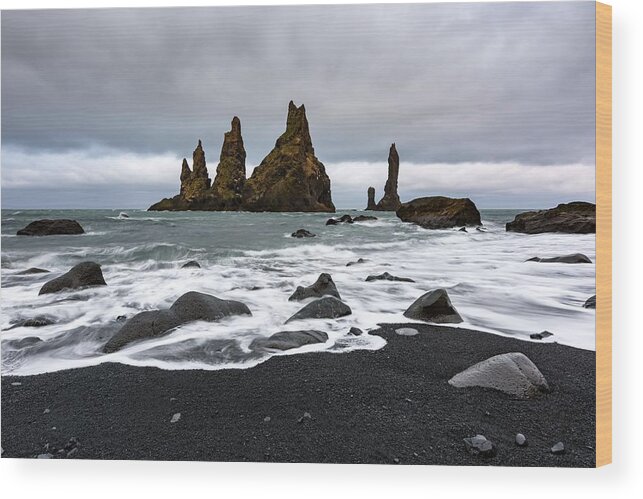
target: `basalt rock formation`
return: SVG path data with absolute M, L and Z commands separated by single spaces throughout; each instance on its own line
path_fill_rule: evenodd
M 335 212 L 335 207 L 331 199 L 330 180 L 326 173 L 324 165 L 316 158 L 310 135 L 304 104 L 298 108 L 291 100 L 288 110 L 286 130 L 277 140 L 274 148 L 262 161 L 245 183 L 243 208 L 249 211 L 308 212 Z
M 375 202 L 375 188 L 373 187 L 369 187 L 367 191 L 367 195 L 368 197 L 366 210 L 377 210 L 377 206 Z
M 428 229 L 442 229 L 461 226 L 476 226 L 481 225 L 480 213 L 474 203 L 468 198 L 457 199 L 440 196 L 419 198 L 403 204 L 397 210 L 396 214 L 402 221 L 414 223 Z
M 60 235 L 83 234 L 84 230 L 78 222 L 74 220 L 64 219 L 57 219 L 51 220 L 46 219 L 42 220 L 37 220 L 30 223 L 25 227 L 17 231 L 17 235 L 22 236 L 37 236 Z
M 172 198 L 166 198 L 148 208 L 154 211 L 168 210 L 173 211 L 193 210 L 216 211 L 273 211 L 334 212 L 335 208 L 331 200 L 330 181 L 323 164 L 315 157 L 304 106 L 297 108 L 291 100 L 289 106 L 286 130 L 278 139 L 274 148 L 254 171 L 250 178 L 246 180 L 245 153 L 239 118 L 233 117 L 230 131 L 225 134 L 216 175 L 212 184 L 209 178 L 201 141 L 194 152 L 192 170 L 184 158 L 181 173 L 181 192 Z
M 399 165 L 399 156 L 396 149 L 395 143 L 393 143 L 390 148 L 388 160 L 388 177 L 385 185 L 383 198 L 379 201 L 374 209 L 378 211 L 397 211 L 401 205 L 400 199 L 397 191 L 398 187 Z
M 513 221 L 506 224 L 506 231 L 534 234 L 552 232 L 583 234 L 596 233 L 596 206 L 592 203 L 578 201 L 559 205 L 552 209 L 526 212 L 517 215 Z

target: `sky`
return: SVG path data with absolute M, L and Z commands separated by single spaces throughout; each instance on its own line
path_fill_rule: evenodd
M 198 139 L 203 140 L 210 177 L 214 177 L 223 138 L 233 116 L 240 117 L 249 173 L 269 152 L 284 129 L 288 102 L 305 103 L 315 152 L 329 174 L 334 204 L 340 208 L 364 208 L 367 188 L 373 184 L 380 199 L 386 178 L 388 149 L 395 141 L 400 158 L 399 192 L 402 201 L 429 195 L 469 197 L 481 208 L 538 208 L 574 200 L 594 201 L 595 173 L 595 103 L 594 2 L 570 2 L 177 8 L 3 11 L 1 22 L 2 65 L 1 190 L 3 208 L 142 208 L 178 193 L 181 158 L 190 157 Z

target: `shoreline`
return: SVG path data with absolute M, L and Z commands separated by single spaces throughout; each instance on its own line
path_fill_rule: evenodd
M 387 345 L 376 351 L 359 350 L 340 354 L 327 351 L 273 357 L 250 369 L 202 370 L 167 370 L 110 363 L 31 376 L 2 376 L 2 457 L 31 458 L 41 454 L 83 459 L 120 459 L 278 462 L 593 467 L 595 463 L 595 352 L 553 343 L 535 343 L 477 331 L 441 326 L 413 324 L 386 324 L 370 333 L 385 337 Z M 500 392 L 476 388 L 456 389 L 446 382 L 455 374 L 490 356 L 515 351 L 524 353 L 537 365 L 551 386 L 551 393 L 532 400 L 516 400 Z M 467 453 L 462 439 L 482 433 L 497 446 L 497 456 L 487 459 Z M 394 329 L 408 326 L 421 332 L 414 336 L 399 336 Z M 561 440 L 567 449 L 563 455 L 552 455 L 550 447 Z M 529 446 L 519 448 L 514 441 L 516 433 L 526 434 Z M 55 452 L 67 446 L 74 452 Z

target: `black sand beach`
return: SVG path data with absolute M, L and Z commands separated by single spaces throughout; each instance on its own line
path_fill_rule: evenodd
M 402 325 L 386 325 L 374 332 L 389 341 L 383 349 L 339 354 L 327 352 L 275 357 L 249 370 L 175 371 L 110 364 L 26 377 L 2 376 L 2 457 L 32 458 L 40 454 L 86 459 L 116 459 L 411 464 L 592 467 L 595 463 L 595 353 L 551 343 L 526 342 L 480 332 L 415 324 L 407 326 L 421 330 L 417 336 L 399 336 L 393 331 Z M 457 389 L 446 383 L 451 376 L 492 355 L 515 351 L 524 353 L 538 366 L 550 385 L 551 393 L 532 400 L 517 400 L 497 391 L 478 389 Z M 482 433 L 497 446 L 497 456 L 488 459 L 468 454 L 462 439 Z M 563 441 L 567 452 L 554 456 L 549 449 L 558 441 Z M 527 435 L 529 446 L 519 448 L 514 441 L 517 432 Z M 56 452 L 71 441 L 66 452 Z M 181 415 L 178 421 L 170 423 L 176 413 Z

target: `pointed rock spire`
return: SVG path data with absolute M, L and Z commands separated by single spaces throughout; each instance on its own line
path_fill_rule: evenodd
M 393 143 L 390 148 L 388 160 L 388 176 L 384 190 L 384 195 L 377 205 L 376 209 L 380 211 L 396 211 L 401 205 L 400 199 L 397 191 L 398 187 L 399 165 L 399 156 L 397 152 L 395 143 Z
M 325 171 L 325 167 L 315 156 L 304 105 L 297 107 L 291 100 L 289 104 L 285 131 L 277 140 L 274 148 L 255 169 L 245 185 L 244 194 L 244 208 L 251 211 L 294 211 L 317 212 L 334 212 L 335 208 L 331 200 L 330 180 Z
M 241 133 L 241 126 L 239 118 L 235 116 L 231 123 L 231 131 L 224 133 L 224 140 L 221 151 L 219 164 L 217 168 L 217 173 L 212 186 L 212 193 L 215 198 L 216 209 L 221 210 L 237 210 L 241 208 L 243 190 L 246 180 L 246 170 L 245 166 L 246 154 Z

